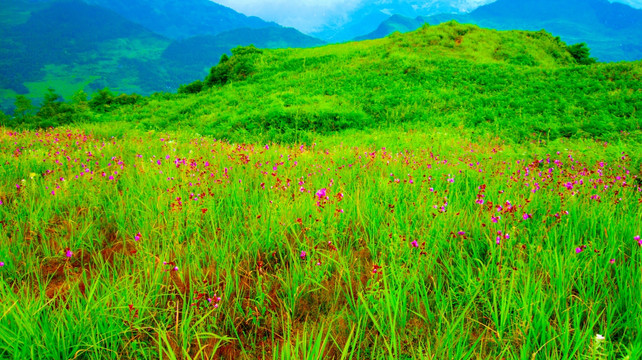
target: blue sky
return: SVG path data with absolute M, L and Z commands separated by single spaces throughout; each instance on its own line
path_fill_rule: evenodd
M 319 29 L 325 24 L 331 20 L 335 23 L 348 20 L 348 15 L 351 10 L 368 3 L 388 3 L 392 1 L 405 2 L 413 4 L 429 4 L 434 3 L 449 4 L 464 11 L 469 11 L 480 5 L 492 2 L 495 0 L 213 0 L 216 2 L 229 7 L 244 14 L 258 16 L 269 21 L 274 21 L 282 25 L 294 27 L 304 32 L 312 32 Z M 637 8 L 642 8 L 642 0 L 616 0 L 614 1 L 625 3 Z

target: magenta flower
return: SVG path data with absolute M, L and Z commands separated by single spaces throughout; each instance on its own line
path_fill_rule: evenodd
M 495 216 L 491 217 L 491 221 L 494 223 L 497 223 L 498 221 L 501 217 L 497 216 L 499 217 L 493 217 Z
M 413 240 L 411 244 L 412 246 L 416 248 L 420 246 L 419 245 L 417 241 L 418 240 Z
M 139 231 L 135 236 L 134 239 L 135 237 L 135 241 L 139 241 L 140 240 L 142 235 L 141 235 Z
M 615 262 L 615 259 L 610 259 L 609 263 L 612 264 L 616 263 Z
M 320 199 L 322 199 L 326 197 L 327 196 L 326 191 L 327 191 L 326 188 L 322 188 L 316 192 L 316 196 Z
M 0 267 L 4 267 L 5 265 L 5 263 L 0 261 Z
M 641 247 L 642 245 L 642 241 L 640 235 L 636 235 L 634 238 L 634 240 L 638 241 L 638 243 Z
M 582 252 L 583 250 L 583 248 L 581 247 L 579 247 L 575 249 L 575 252 L 578 254 Z
M 465 233 L 464 231 L 460 231 L 459 230 L 458 235 L 462 236 L 466 234 Z
M 307 255 L 308 254 L 304 251 L 301 251 L 300 256 L 301 259 L 304 260 L 305 260 L 305 259 Z
M 71 258 L 73 256 L 73 252 L 68 248 L 66 248 L 65 252 L 65 256 L 69 258 Z

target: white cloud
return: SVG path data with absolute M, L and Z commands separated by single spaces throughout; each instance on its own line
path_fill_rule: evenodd
M 363 0 L 247 0 L 216 0 L 215 2 L 222 4 L 246 15 L 257 16 L 269 21 L 274 21 L 284 26 L 294 27 L 304 32 L 312 32 L 318 29 L 328 22 L 333 22 L 344 18 L 347 19 L 349 13 L 359 5 Z

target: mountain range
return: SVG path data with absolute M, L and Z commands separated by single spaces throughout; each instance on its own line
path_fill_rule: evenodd
M 108 87 L 118 92 L 149 94 L 160 91 L 175 91 L 180 85 L 203 77 L 222 55 L 237 46 L 253 44 L 264 48 L 317 46 L 325 43 L 295 30 L 253 17 L 248 17 L 208 0 L 137 0 L 117 1 L 95 0 L 15 0 L 15 2 L 1 2 L 0 11 L 0 109 L 10 109 L 17 94 L 24 94 L 33 99 L 41 98 L 50 86 L 65 98 L 70 98 L 78 89 L 92 92 Z

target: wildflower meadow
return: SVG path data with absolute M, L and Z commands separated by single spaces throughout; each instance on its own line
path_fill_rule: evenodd
M 134 132 L 118 137 L 102 136 L 83 127 L 22 131 L 0 128 L 0 357 L 10 359 L 327 359 L 639 359 L 642 355 L 642 184 L 639 173 L 640 153 L 629 143 L 579 139 L 514 144 L 492 135 L 472 136 L 471 131 L 444 128 L 431 132 L 401 130 L 321 136 L 310 144 L 236 143 L 185 132 Z

